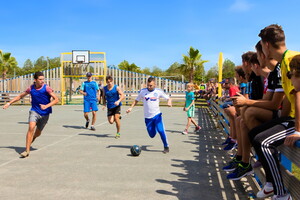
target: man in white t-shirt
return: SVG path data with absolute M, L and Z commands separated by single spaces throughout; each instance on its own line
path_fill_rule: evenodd
M 168 153 L 169 151 L 169 146 L 162 119 L 162 114 L 159 107 L 159 98 L 163 98 L 168 100 L 167 105 L 172 108 L 172 103 L 171 98 L 167 95 L 160 89 L 154 88 L 156 87 L 156 83 L 154 77 L 149 77 L 147 83 L 147 88 L 142 89 L 139 94 L 138 96 L 132 104 L 130 108 L 126 111 L 127 113 L 131 112 L 132 108 L 141 100 L 143 101 L 145 122 L 149 136 L 152 138 L 156 136 L 157 131 L 159 133 L 161 138 L 164 145 L 164 148 L 163 153 Z

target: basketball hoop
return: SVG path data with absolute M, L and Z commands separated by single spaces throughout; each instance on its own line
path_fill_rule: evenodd
M 73 64 L 89 64 L 90 60 L 90 51 L 86 50 L 73 50 L 72 53 L 72 60 Z

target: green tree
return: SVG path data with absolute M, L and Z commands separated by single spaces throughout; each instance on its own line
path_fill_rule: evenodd
M 133 64 L 135 63 L 129 64 L 129 62 L 125 60 L 121 62 L 118 66 L 120 69 L 134 72 L 141 72 L 140 66 L 139 68 L 136 64 Z
M 34 68 L 32 61 L 29 59 L 27 59 L 24 64 L 23 67 L 23 74 L 27 74 L 35 72 L 34 71 L 33 66 Z
M 212 78 L 216 78 L 214 79 L 218 80 L 218 67 L 216 64 L 214 67 L 210 68 L 207 72 L 206 76 L 206 80 L 208 80 Z
M 48 65 L 47 66 L 47 61 L 44 56 L 42 56 L 38 58 L 34 63 L 34 72 L 46 70 Z
M 151 70 L 149 67 L 144 68 L 141 72 L 142 73 L 149 75 L 152 75 Z
M 183 58 L 184 64 L 182 64 L 180 68 L 182 73 L 187 77 L 188 77 L 189 82 L 193 82 L 194 80 L 195 71 L 198 65 L 199 66 L 203 66 L 204 63 L 209 61 L 205 60 L 201 60 L 202 54 L 200 54 L 199 50 L 192 47 L 190 47 L 188 54 L 189 55 L 183 55 Z
M 231 61 L 229 59 L 225 59 L 224 63 L 223 64 L 222 73 L 222 77 L 225 78 L 233 78 L 235 74 L 234 68 L 235 70 L 235 64 Z
M 159 77 L 164 75 L 163 69 L 162 71 L 159 67 L 155 66 L 152 68 L 152 73 L 151 74 L 152 76 L 156 76 Z
M 2 76 L 2 80 L 5 80 L 7 77 L 6 78 L 7 72 L 15 71 L 13 70 L 16 69 L 18 64 L 15 58 L 10 55 L 12 54 L 8 52 L 4 52 L 0 50 L 0 68 Z M 3 92 L 4 90 L 4 81 L 2 86 Z

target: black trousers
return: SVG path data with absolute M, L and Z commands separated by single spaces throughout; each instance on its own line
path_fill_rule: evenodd
M 267 182 L 272 182 L 274 189 L 274 194 L 279 195 L 284 195 L 286 192 L 283 183 L 278 157 L 278 152 L 276 148 L 282 144 L 283 144 L 286 137 L 295 131 L 295 122 L 293 118 L 289 117 L 281 117 L 283 118 L 278 118 L 270 121 L 252 129 L 249 133 L 249 138 L 259 158 L 266 173 L 266 178 Z

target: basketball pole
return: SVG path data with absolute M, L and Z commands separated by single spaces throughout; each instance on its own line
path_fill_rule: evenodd
M 222 81 L 222 77 L 223 61 L 223 54 L 221 51 L 219 54 L 218 68 L 219 67 L 218 82 L 220 83 Z M 218 97 L 220 98 L 222 94 L 222 87 L 219 83 L 218 90 Z

